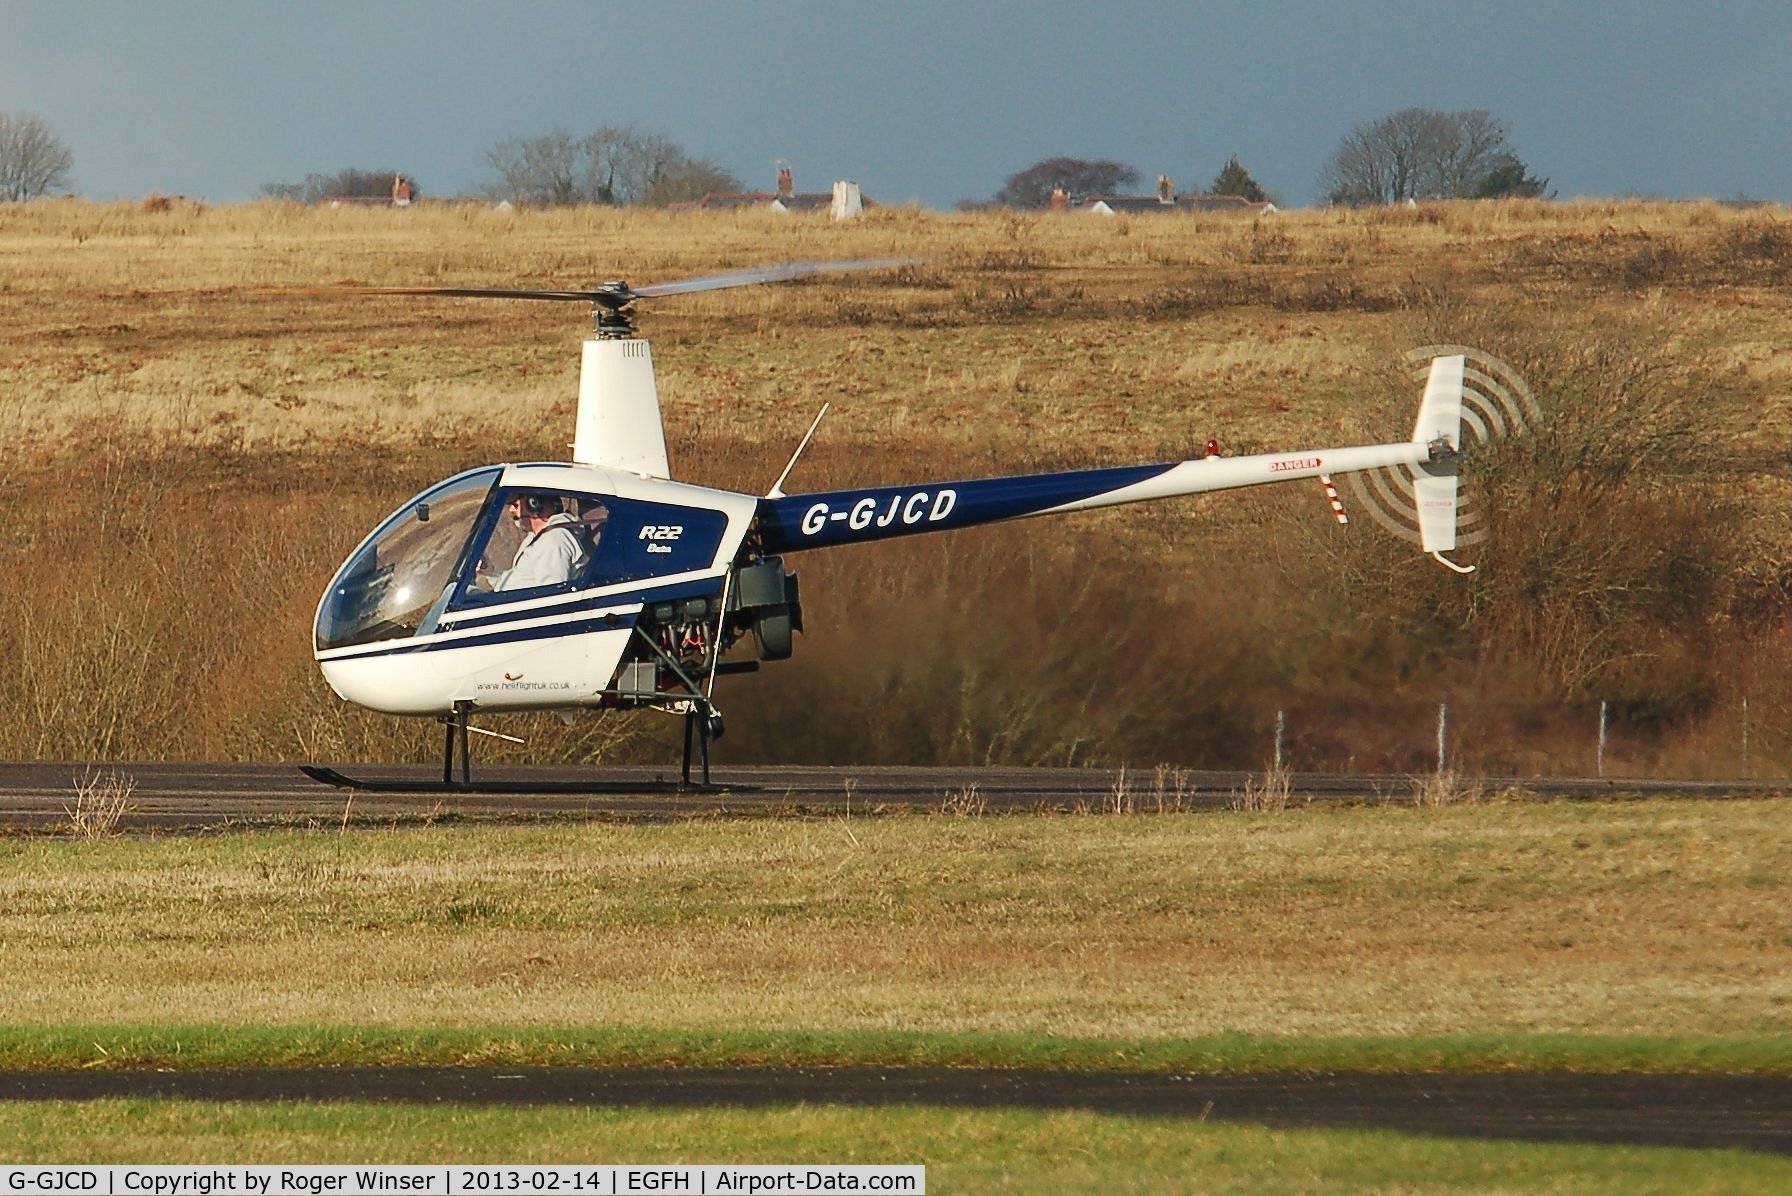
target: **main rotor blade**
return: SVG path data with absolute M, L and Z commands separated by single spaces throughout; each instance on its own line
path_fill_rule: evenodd
M 400 295 L 515 298 L 594 302 L 598 293 L 587 291 L 559 291 L 456 287 L 375 287 L 343 286 L 327 287 L 307 286 L 303 287 L 264 287 L 255 289 L 256 294 L 324 297 Z
M 817 261 L 785 263 L 737 273 L 709 276 L 633 288 L 634 295 L 650 297 L 784 281 L 818 274 L 868 270 L 917 264 L 919 259 L 888 258 L 839 261 Z
M 591 290 L 552 290 L 447 286 L 361 287 L 323 288 L 268 288 L 271 293 L 317 295 L 361 295 L 470 297 L 582 302 L 596 304 L 615 310 L 641 298 L 712 290 L 785 281 L 826 273 L 852 272 L 917 264 L 921 259 L 892 258 L 783 263 L 743 272 L 706 276 L 634 288 L 621 281 L 611 281 Z
M 371 295 L 424 295 L 466 297 L 507 298 L 564 301 L 596 302 L 601 295 L 616 293 L 612 291 L 561 291 L 463 287 L 355 287 L 320 293 Z

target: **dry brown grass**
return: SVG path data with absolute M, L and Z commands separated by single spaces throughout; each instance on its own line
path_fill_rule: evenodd
M 1411 783 L 1412 803 L 1422 808 L 1433 808 L 1452 805 L 1478 803 L 1484 799 L 1483 789 L 1451 769 L 1414 776 Z
M 431 730 L 345 711 L 318 682 L 304 643 L 317 591 L 362 531 L 428 481 L 477 462 L 563 456 L 585 315 L 539 305 L 268 294 L 261 287 L 427 283 L 580 286 L 618 275 L 642 283 L 780 260 L 896 256 L 925 262 L 892 272 L 646 303 L 676 471 L 693 481 L 763 491 L 823 399 L 836 407 L 790 484 L 792 490 L 1181 457 L 1214 435 L 1231 452 L 1404 434 L 1415 396 L 1400 353 L 1412 343 L 1475 343 L 1525 371 L 1547 407 L 1580 413 L 1544 454 L 1487 459 L 1509 519 L 1472 582 L 1443 577 L 1367 526 L 1338 534 L 1315 491 L 1228 495 L 800 559 L 812 626 L 793 664 L 741 684 L 722 758 L 1254 764 L 1269 713 L 1291 711 L 1290 767 L 1415 769 L 1429 754 L 1421 710 L 1447 695 L 1464 729 L 1464 769 L 1583 772 L 1591 751 L 1580 711 L 1614 702 L 1613 771 L 1733 772 L 1735 711 L 1750 697 L 1756 772 L 1792 763 L 1792 536 L 1781 469 L 1792 405 L 1786 214 L 1690 203 L 1460 204 L 1409 211 L 1285 213 L 1272 223 L 884 212 L 856 224 L 614 211 L 510 212 L 435 204 L 406 211 L 65 203 L 1 208 L 0 499 L 28 514 L 0 537 L 0 566 L 32 595 L 0 631 L 7 657 L 31 664 L 0 679 L 0 751 L 25 756 L 433 757 Z M 658 727 L 526 728 L 526 758 L 662 757 Z M 1583 469 L 1666 429 L 1643 468 L 1612 486 Z M 217 520 L 219 499 L 246 502 L 245 520 Z
M 1232 795 L 1229 804 L 1233 810 L 1258 813 L 1283 811 L 1288 808 L 1292 794 L 1292 773 L 1284 767 L 1271 766 L 1265 769 L 1260 778 L 1256 776 L 1247 777 L 1242 787 Z
M 943 795 L 939 809 L 939 813 L 956 817 L 982 817 L 988 813 L 988 799 L 974 782 L 960 788 L 949 790 Z
M 498 1008 L 507 1027 L 979 1031 L 1136 1039 L 1235 1032 L 1287 1035 L 1574 1033 L 1685 1036 L 1782 1033 L 1792 992 L 1792 824 L 1785 801 L 1579 804 L 1494 801 L 1437 807 L 1293 808 L 1271 816 L 854 819 L 850 836 L 834 821 L 231 837 L 221 839 L 0 842 L 0 1005 L 13 1025 L 135 1024 L 489 1027 Z
M 1774 216 L 1687 205 L 1463 205 L 1418 213 L 1286 213 L 1269 230 L 1226 218 L 1109 221 L 1045 216 L 950 216 L 895 210 L 856 224 L 607 211 L 497 213 L 474 206 L 389 210 L 308 210 L 273 204 L 160 212 L 68 202 L 16 206 L 0 215 L 0 304 L 9 332 L 5 415 L 26 444 L 55 446 L 94 423 L 196 442 L 274 449 L 331 440 L 400 444 L 526 437 L 544 419 L 565 416 L 584 315 L 528 305 L 260 294 L 259 287 L 370 284 L 588 285 L 612 276 L 648 281 L 787 259 L 902 256 L 927 262 L 884 279 L 819 280 L 796 286 L 697 295 L 649 305 L 674 435 L 724 418 L 736 437 L 792 439 L 823 397 L 841 407 L 833 426 L 856 439 L 923 435 L 1048 452 L 1130 449 L 1214 433 L 1242 445 L 1321 429 L 1328 393 L 1377 369 L 1412 309 L 1437 293 L 1474 306 L 1526 305 L 1595 321 L 1605 305 L 1646 302 L 1620 264 L 1632 244 L 1669 244 L 1689 268 L 1659 281 L 1675 291 L 1676 326 L 1771 305 L 1785 247 Z M 1782 376 L 1785 356 L 1750 340 L 1732 358 L 1747 375 Z

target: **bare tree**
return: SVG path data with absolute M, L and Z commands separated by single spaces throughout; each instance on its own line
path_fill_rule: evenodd
M 731 193 L 745 190 L 745 183 L 731 171 L 708 159 L 681 157 L 677 159 L 663 163 L 640 201 L 646 205 L 657 206 L 688 200 L 696 200 L 713 193 Z
M 1514 187 L 1498 185 L 1511 179 L 1514 167 L 1521 183 L 1535 184 L 1538 195 L 1547 181 L 1531 179 L 1525 166 L 1510 147 L 1505 123 L 1483 109 L 1448 113 L 1416 107 L 1404 109 L 1377 120 L 1359 123 L 1347 134 L 1321 174 L 1320 185 L 1329 202 L 1347 204 L 1398 203 L 1417 199 L 1466 198 L 1495 193 L 1513 193 Z
M 0 113 L 0 201 L 16 202 L 37 198 L 66 185 L 73 162 L 72 152 L 40 116 L 28 112 Z
M 1421 192 L 1421 168 L 1440 113 L 1411 107 L 1376 121 L 1360 122 L 1346 136 L 1321 175 L 1321 186 L 1330 202 L 1352 204 L 1394 203 L 1417 198 Z
M 578 204 L 661 205 L 683 199 L 698 198 L 710 191 L 743 189 L 741 181 L 717 163 L 692 156 L 670 138 L 640 131 L 631 125 L 605 126 L 579 137 L 561 128 L 536 137 L 510 137 L 487 153 L 487 162 L 498 172 L 499 182 L 489 190 L 505 199 L 544 206 L 565 206 Z
M 1445 116 L 1434 131 L 1430 146 L 1431 160 L 1424 167 L 1428 187 L 1436 196 L 1458 198 L 1473 196 L 1479 191 L 1482 182 L 1493 169 L 1497 158 L 1508 151 L 1506 128 L 1486 110 L 1467 110 Z
M 1114 161 L 1057 157 L 1039 161 L 1026 169 L 1010 176 L 991 201 L 996 206 L 1035 208 L 1049 206 L 1054 189 L 1061 189 L 1071 198 L 1112 194 L 1120 187 L 1136 185 L 1140 177 L 1137 170 Z
M 563 206 L 592 201 L 585 178 L 584 150 L 579 139 L 564 129 L 555 129 L 549 133 L 531 138 L 509 137 L 487 152 L 487 161 L 501 176 L 497 189 L 503 198 L 544 206 Z

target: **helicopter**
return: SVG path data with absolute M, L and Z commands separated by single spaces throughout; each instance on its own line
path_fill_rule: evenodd
M 315 660 L 338 697 L 378 712 L 439 720 L 446 728 L 439 788 L 471 790 L 470 734 L 499 734 L 472 724 L 473 715 L 533 710 L 660 710 L 684 717 L 682 786 L 711 785 L 711 744 L 725 729 L 714 695 L 718 678 L 789 658 L 804 618 L 798 579 L 787 558 L 817 549 L 1222 490 L 1318 478 L 1340 522 L 1347 522 L 1332 476 L 1394 469 L 1412 498 L 1421 549 L 1454 571 L 1473 571 L 1445 556 L 1457 546 L 1466 357 L 1442 353 L 1430 361 L 1416 424 L 1406 441 L 1230 457 L 1209 440 L 1203 457 L 1174 462 L 919 484 L 865 486 L 792 495 L 782 489 L 826 412 L 825 406 L 767 494 L 753 495 L 683 483 L 671 477 L 649 341 L 637 334 L 633 309 L 640 301 L 678 294 L 909 265 L 906 259 L 794 263 L 639 287 L 612 280 L 590 290 L 535 290 L 453 286 L 356 288 L 363 294 L 582 302 L 593 310 L 594 332 L 583 342 L 572 460 L 490 464 L 457 473 L 405 502 L 363 539 L 333 576 L 318 603 L 313 630 Z M 350 788 L 418 789 L 418 784 L 355 779 L 330 767 L 304 766 L 313 779 Z M 731 649 L 751 638 L 751 659 L 726 659 Z

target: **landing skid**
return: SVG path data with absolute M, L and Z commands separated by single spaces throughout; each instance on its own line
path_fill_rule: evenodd
M 336 787 L 360 792 L 525 794 L 534 793 L 576 793 L 609 794 L 687 792 L 721 792 L 725 788 L 711 783 L 711 743 L 723 734 L 723 720 L 704 692 L 674 658 L 637 627 L 635 631 L 683 683 L 684 692 L 672 694 L 665 707 L 680 711 L 684 717 L 681 782 L 586 782 L 472 781 L 470 741 L 471 733 L 496 734 L 470 725 L 474 704 L 466 699 L 454 702 L 452 713 L 438 718 L 445 729 L 441 781 L 355 778 L 327 766 L 301 765 L 301 771 L 314 780 Z M 701 780 L 692 782 L 693 763 L 699 765 Z
M 685 721 L 681 780 L 677 782 L 525 781 L 472 781 L 469 737 L 472 703 L 457 702 L 453 714 L 440 719 L 446 729 L 441 780 L 390 778 L 355 778 L 328 766 L 300 765 L 301 771 L 312 779 L 334 787 L 363 792 L 467 794 L 625 794 L 632 793 L 723 792 L 725 787 L 711 784 L 710 744 L 721 732 L 721 718 L 704 699 L 695 697 L 684 712 Z M 700 766 L 700 781 L 692 781 L 693 758 Z
M 338 788 L 360 792 L 385 793 L 497 794 L 655 794 L 686 792 L 717 793 L 731 790 L 740 791 L 742 787 L 673 781 L 467 781 L 440 781 L 418 778 L 368 778 L 351 776 L 331 767 L 301 764 L 300 771 L 313 780 Z

